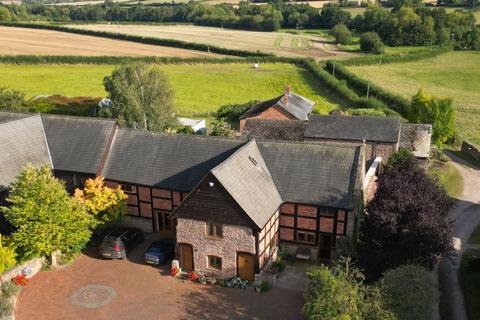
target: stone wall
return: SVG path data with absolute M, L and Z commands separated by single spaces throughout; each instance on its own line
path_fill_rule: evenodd
M 480 161 L 480 148 L 475 146 L 472 144 L 466 141 L 464 141 L 462 142 L 461 151 L 471 156 L 478 161 Z
M 255 238 L 251 228 L 242 226 L 229 225 L 223 224 L 223 238 L 219 239 L 212 239 L 207 236 L 206 231 L 206 222 L 198 220 L 179 218 L 177 220 L 177 230 L 176 234 L 177 240 L 177 244 L 185 243 L 193 246 L 193 254 L 195 271 L 206 272 L 222 278 L 237 276 L 237 252 L 249 253 L 255 255 Z M 222 258 L 222 270 L 212 270 L 208 268 L 207 255 L 214 255 Z
M 34 258 L 20 265 L 14 267 L 4 272 L 4 273 L 0 275 L 0 284 L 6 282 L 11 281 L 11 279 L 18 275 L 22 273 L 22 271 L 26 268 L 30 268 L 31 272 L 31 274 L 27 275 L 29 279 L 39 272 L 42 268 L 43 264 L 45 260 L 44 258 Z
M 278 107 L 273 106 L 269 108 L 263 112 L 259 114 L 254 116 L 248 117 L 248 119 L 264 119 L 283 120 L 296 119 L 296 118 L 284 110 Z M 241 119 L 240 122 L 240 132 L 242 131 L 245 125 L 246 119 Z

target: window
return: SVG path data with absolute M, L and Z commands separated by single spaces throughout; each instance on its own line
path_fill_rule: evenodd
M 120 187 L 125 193 L 129 194 L 127 193 L 136 193 L 136 187 L 132 185 L 126 184 L 120 184 Z
M 208 261 L 208 269 L 222 270 L 222 258 L 217 256 L 209 255 L 208 257 L 207 255 Z
M 297 231 L 297 241 L 309 244 L 315 244 L 315 233 L 311 232 L 301 231 Z
M 172 225 L 169 215 L 170 217 L 170 213 L 169 212 L 165 212 L 155 209 L 154 210 L 155 214 L 156 214 L 158 226 L 158 230 L 161 231 L 169 231 L 172 229 Z
M 223 238 L 223 227 L 221 224 L 213 223 L 209 222 L 208 224 L 207 222 L 207 236 L 211 238 L 220 239 L 218 238 Z

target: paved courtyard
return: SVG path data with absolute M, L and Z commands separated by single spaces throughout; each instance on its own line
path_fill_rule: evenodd
M 15 312 L 16 320 L 67 319 L 114 319 L 118 320 L 127 319 L 257 319 L 302 319 L 301 310 L 304 301 L 302 291 L 282 288 L 275 288 L 265 293 L 256 293 L 251 290 L 221 288 L 178 280 L 168 276 L 169 267 L 158 268 L 143 264 L 141 257 L 148 244 L 144 243 L 129 255 L 128 260 L 106 260 L 98 258 L 96 250 L 91 250 L 81 257 L 72 265 L 56 271 L 42 271 L 34 277 L 26 288 L 20 293 Z

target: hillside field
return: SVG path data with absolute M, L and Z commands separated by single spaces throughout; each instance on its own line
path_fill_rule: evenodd
M 197 114 L 214 113 L 221 105 L 228 104 L 244 103 L 254 100 L 266 100 L 282 94 L 286 84 L 291 85 L 293 91 L 302 95 L 316 102 L 316 107 L 320 112 L 325 113 L 337 107 L 340 102 L 329 95 L 322 87 L 318 86 L 309 72 L 290 64 L 261 64 L 259 70 L 254 70 L 250 64 L 176 64 L 159 66 L 167 75 L 175 91 L 177 111 L 180 115 L 191 116 Z M 28 97 L 57 94 L 68 96 L 85 96 L 102 97 L 106 96 L 102 82 L 104 77 L 110 73 L 116 67 L 112 65 L 0 65 L 0 85 L 25 92 Z
M 480 145 L 480 52 L 456 52 L 446 53 L 431 59 L 427 59 L 414 62 L 351 67 L 349 69 L 364 78 L 368 79 L 385 88 L 409 98 L 422 88 L 436 96 L 443 97 L 447 96 L 452 98 L 457 112 L 457 124 L 458 133 L 472 142 Z
M 191 57 L 220 57 L 220 55 L 200 51 L 146 44 L 89 36 L 49 30 L 9 27 L 0 26 L 0 55 L 71 55 L 94 56 L 154 56 Z
M 321 59 L 332 58 L 338 55 L 346 55 L 346 53 L 339 51 L 337 46 L 332 44 L 321 36 L 308 34 L 302 35 L 277 32 L 261 32 L 227 29 L 189 25 L 133 25 L 121 24 L 117 25 L 113 24 L 87 24 L 85 25 L 68 25 L 68 27 L 82 29 L 108 32 L 166 39 L 172 39 L 218 46 L 230 49 L 265 52 L 281 56 L 298 57 L 311 57 L 317 59 Z

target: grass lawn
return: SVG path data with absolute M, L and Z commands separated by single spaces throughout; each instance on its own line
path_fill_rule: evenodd
M 320 112 L 325 113 L 339 106 L 341 102 L 329 95 L 325 89 L 317 84 L 311 74 L 305 70 L 290 64 L 261 64 L 259 70 L 252 69 L 250 64 L 182 64 L 180 65 L 162 65 L 158 67 L 166 73 L 175 91 L 177 109 L 179 114 L 187 116 L 216 112 L 219 106 L 226 104 L 243 103 L 253 100 L 261 100 L 273 98 L 281 94 L 286 84 L 291 85 L 293 91 L 316 102 L 316 107 Z M 28 97 L 43 95 L 59 94 L 67 96 L 83 96 L 102 97 L 106 96 L 102 82 L 104 77 L 115 68 L 111 65 L 0 65 L 0 85 L 25 92 Z
M 473 256 L 480 257 L 480 250 L 467 250 L 463 255 L 460 270 L 460 280 L 464 294 L 467 312 L 467 316 L 469 320 L 476 320 L 480 319 L 480 269 L 475 269 L 468 266 L 468 262 Z
M 459 171 L 449 162 L 443 162 L 432 160 L 432 161 L 428 170 L 429 174 L 438 178 L 440 183 L 444 186 L 447 192 L 451 197 L 455 198 L 459 197 L 462 193 L 463 189 L 463 179 Z
M 364 78 L 369 79 L 385 88 L 409 98 L 422 88 L 437 96 L 452 96 L 457 114 L 457 127 L 459 134 L 475 144 L 480 144 L 480 58 L 480 52 L 467 52 L 449 52 L 433 58 L 407 63 L 395 63 L 391 64 L 349 67 L 354 72 Z

